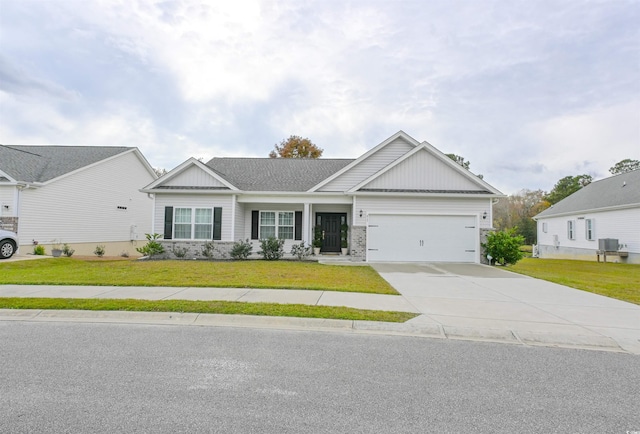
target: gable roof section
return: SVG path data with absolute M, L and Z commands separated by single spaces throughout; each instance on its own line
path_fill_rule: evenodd
M 323 180 L 309 190 L 311 192 L 325 190 L 328 185 L 340 178 L 345 177 L 352 173 L 355 175 L 356 181 L 351 183 L 345 188 L 338 188 L 337 191 L 343 191 L 348 189 L 363 179 L 361 174 L 355 174 L 356 171 L 375 159 L 374 155 L 384 153 L 384 148 L 397 146 L 399 140 L 408 147 L 399 151 L 403 154 L 410 149 L 419 145 L 419 142 L 401 130 L 390 137 L 355 160 L 331 176 Z M 370 176 L 371 173 L 374 173 L 386 166 L 400 156 L 392 153 L 384 158 L 383 158 L 371 167 L 365 169 L 364 173 L 364 177 Z
M 213 158 L 207 163 L 208 167 L 243 191 L 305 192 L 323 180 L 331 176 L 342 169 L 353 161 L 349 159 L 319 159 L 275 158 Z
M 154 190 L 218 190 L 237 191 L 238 188 L 211 168 L 200 161 L 192 157 L 187 160 L 166 174 L 142 189 L 145 193 Z
M 136 150 L 136 148 L 124 147 L 86 146 L 30 145 L 0 145 L 0 169 L 10 177 L 17 182 L 36 183 L 44 183 L 101 161 L 128 151 Z
M 422 144 L 406 154 L 383 169 L 352 188 L 350 192 L 430 193 L 439 194 L 480 194 L 503 195 L 502 193 L 475 175 L 452 160 L 427 142 L 423 142 Z
M 640 169 L 592 182 L 586 186 L 535 216 L 534 219 L 571 214 L 596 210 L 635 207 L 640 207 Z

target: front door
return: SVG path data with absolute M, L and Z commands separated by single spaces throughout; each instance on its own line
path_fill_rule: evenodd
M 316 224 L 322 228 L 323 236 L 323 242 L 321 252 L 331 253 L 334 252 L 340 252 L 341 248 L 341 225 L 346 222 L 346 213 L 316 213 Z

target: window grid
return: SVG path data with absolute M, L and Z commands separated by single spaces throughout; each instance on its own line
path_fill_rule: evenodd
M 594 222 L 593 219 L 586 219 L 585 222 L 585 230 L 586 234 L 585 235 L 587 240 L 595 240 Z
M 570 219 L 567 223 L 567 233 L 568 239 L 573 240 L 575 239 L 575 221 L 571 220 Z
M 260 211 L 260 239 L 265 239 L 271 237 L 282 239 L 294 239 L 294 211 Z
M 174 215 L 174 239 L 212 239 L 213 229 L 213 210 L 210 208 L 176 208 Z

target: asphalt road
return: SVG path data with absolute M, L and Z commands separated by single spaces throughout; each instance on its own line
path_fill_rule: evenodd
M 640 430 L 638 387 L 640 383 L 640 357 L 627 354 L 408 337 L 230 328 L 111 324 L 0 322 L 0 433 L 184 432 L 257 433 L 416 433 L 420 432 L 555 433 L 623 433 Z

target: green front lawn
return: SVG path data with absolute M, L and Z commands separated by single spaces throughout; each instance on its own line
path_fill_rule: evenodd
M 0 309 L 46 309 L 69 310 L 114 311 L 176 312 L 223 314 L 316 318 L 394 322 L 404 322 L 416 316 L 415 313 L 366 310 L 344 307 L 320 306 L 296 304 L 255 303 L 220 301 L 156 300 L 118 299 L 65 299 L 43 298 L 0 298 Z
M 602 263 L 586 261 L 531 258 L 525 258 L 513 266 L 508 267 L 508 270 L 518 273 L 606 296 L 637 304 L 640 304 L 640 265 L 636 264 Z
M 0 284 L 71 285 L 156 286 L 185 287 L 228 287 L 251 288 L 301 289 L 389 294 L 398 295 L 396 291 L 369 266 L 351 266 L 323 265 L 311 262 L 275 261 L 236 261 L 222 262 L 200 261 L 147 261 L 68 258 L 52 258 L 29 261 L 19 261 L 0 264 Z

